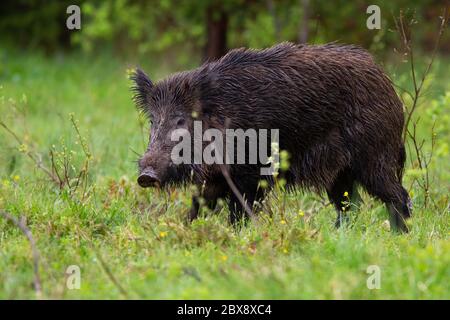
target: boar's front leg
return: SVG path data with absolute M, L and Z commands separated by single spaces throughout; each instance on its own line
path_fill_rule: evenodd
M 189 223 L 196 219 L 198 218 L 198 216 L 200 209 L 200 196 L 196 195 L 192 197 L 192 206 L 189 212 L 188 219 Z M 218 198 L 214 198 L 214 199 L 205 200 L 205 204 L 210 210 L 214 210 L 216 206 Z
M 253 211 L 253 207 L 255 202 L 259 202 L 264 199 L 265 193 L 261 188 L 258 188 L 258 180 L 247 181 L 237 181 L 236 186 L 238 187 L 240 194 L 236 195 L 230 191 L 228 203 L 230 214 L 229 219 L 231 224 L 237 226 L 243 218 L 245 223 L 248 220 L 249 216 L 242 204 L 242 201 L 245 201 L 249 209 Z
M 338 228 L 344 224 L 348 224 L 349 220 L 348 211 L 352 210 L 352 204 L 358 203 L 360 201 L 360 197 L 357 190 L 354 178 L 351 174 L 350 170 L 346 169 L 340 173 L 333 183 L 331 187 L 327 189 L 327 193 L 331 203 L 335 206 L 337 213 L 337 219 L 334 226 Z
M 192 206 L 189 213 L 188 218 L 189 222 L 191 222 L 197 218 L 200 210 L 201 205 L 200 202 L 200 198 L 204 198 L 204 203 L 210 210 L 214 210 L 217 204 L 218 199 L 226 197 L 226 189 L 223 184 L 217 183 L 219 184 L 205 184 L 202 192 L 198 195 L 194 195 L 192 198 Z

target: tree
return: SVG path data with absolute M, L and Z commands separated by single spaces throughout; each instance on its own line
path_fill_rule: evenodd
M 225 54 L 227 50 L 227 40 L 228 18 L 228 14 L 220 4 L 216 4 L 206 7 L 206 22 L 207 40 L 205 48 L 204 59 L 205 61 L 210 60 L 215 60 L 219 58 Z

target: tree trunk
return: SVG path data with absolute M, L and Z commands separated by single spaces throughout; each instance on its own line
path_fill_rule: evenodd
M 207 8 L 206 17 L 207 21 L 207 41 L 204 56 L 204 61 L 211 60 L 209 61 L 215 60 L 221 57 L 226 53 L 227 49 L 227 38 L 228 18 L 228 14 L 219 6 L 211 6 Z
M 281 26 L 280 21 L 278 18 L 273 0 L 267 0 L 267 7 L 270 14 L 272 16 L 274 29 L 275 39 L 278 43 L 281 39 Z
M 299 43 L 307 43 L 307 42 L 309 38 L 309 4 L 310 6 L 309 0 L 301 0 L 302 13 L 302 19 L 300 28 L 299 32 L 299 36 L 298 39 Z

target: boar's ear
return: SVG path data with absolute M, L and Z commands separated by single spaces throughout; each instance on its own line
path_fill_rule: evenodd
M 145 74 L 146 73 L 137 67 L 136 70 L 131 74 L 130 78 L 134 83 L 132 90 L 134 94 L 133 99 L 136 105 L 139 109 L 145 113 L 148 113 L 148 103 L 151 96 L 152 90 L 154 86 L 152 82 L 149 77 Z

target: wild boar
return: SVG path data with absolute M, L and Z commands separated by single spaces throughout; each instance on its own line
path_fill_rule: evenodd
M 232 50 L 217 61 L 208 62 L 193 70 L 174 74 L 154 84 L 142 70 L 135 71 L 133 78 L 136 105 L 151 119 L 149 148 L 139 161 L 138 185 L 145 187 L 187 183 L 197 183 L 208 206 L 214 207 L 218 198 L 227 198 L 232 224 L 247 215 L 239 194 L 244 198 L 249 207 L 263 199 L 273 182 L 273 177 L 262 177 L 259 170 L 265 163 L 227 165 L 229 176 L 240 193 L 233 192 L 219 164 L 191 163 L 175 164 L 170 155 L 177 142 L 171 139 L 171 132 L 181 128 L 192 133 L 195 121 L 201 121 L 205 129 L 214 128 L 223 132 L 227 129 L 279 129 L 279 148 L 290 153 L 290 168 L 284 173 L 289 186 L 326 193 L 338 212 L 337 227 L 341 223 L 343 211 L 348 210 L 344 204 L 355 195 L 355 185 L 361 185 L 369 194 L 386 203 L 390 215 L 392 228 L 407 232 L 405 219 L 411 216 L 409 195 L 401 184 L 406 154 L 402 136 L 404 122 L 403 107 L 390 80 L 368 52 L 356 46 L 335 44 L 315 45 L 298 45 L 290 43 L 282 43 L 263 50 L 241 49 Z M 195 218 L 200 207 L 195 197 L 190 217 Z M 258 186 L 261 180 L 268 180 L 269 188 L 264 190 Z

